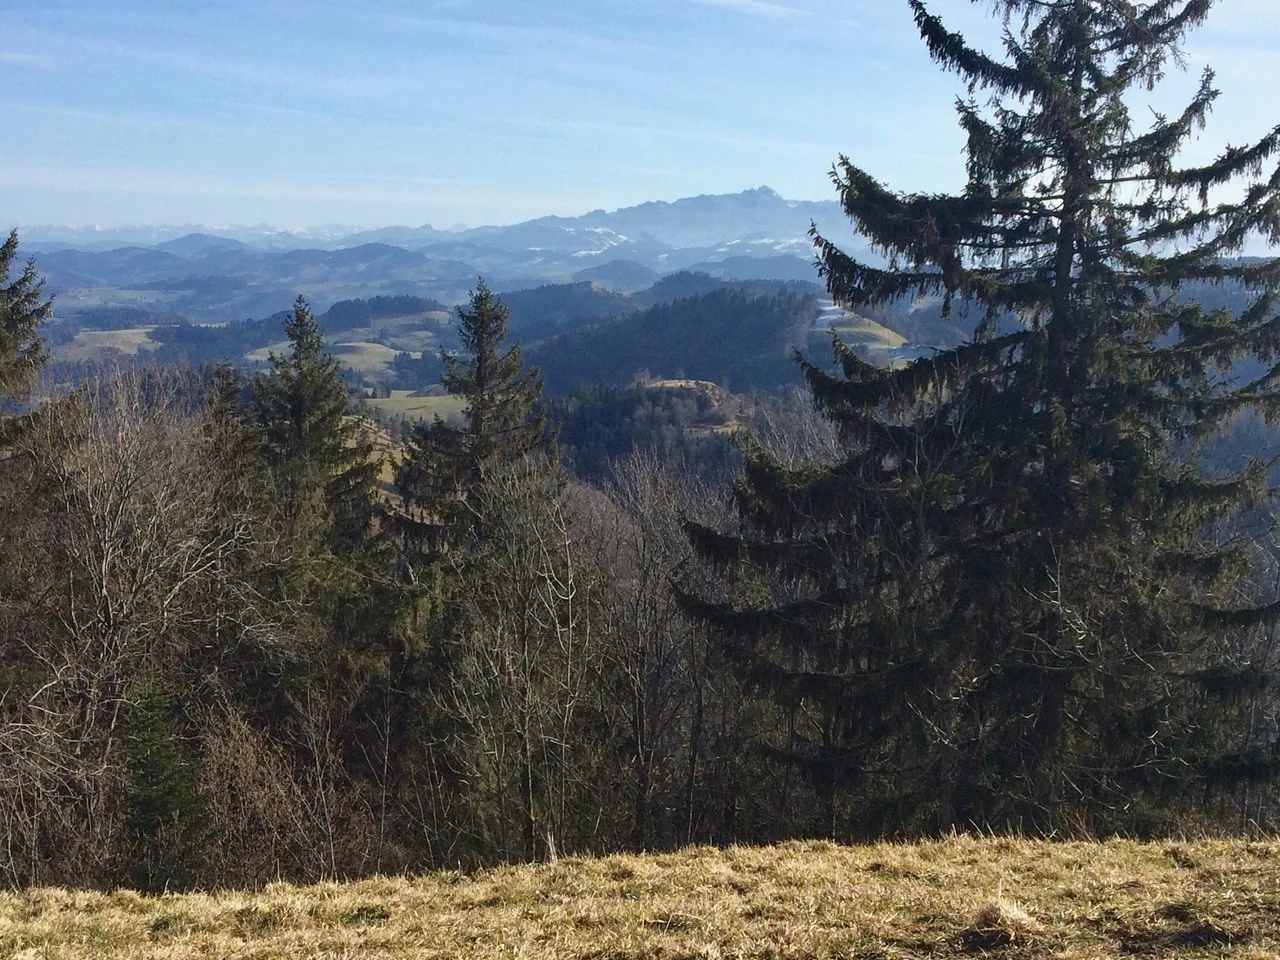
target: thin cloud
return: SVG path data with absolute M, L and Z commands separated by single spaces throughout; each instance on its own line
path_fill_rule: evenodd
M 40 54 L 34 54 L 0 50 L 0 64 L 46 70 L 56 69 L 57 64 L 53 58 Z
M 450 178 L 358 176 L 317 176 L 305 179 L 290 178 L 211 176 L 106 168 L 84 164 L 43 160 L 38 162 L 6 162 L 0 159 L 0 185 L 33 189 L 62 189 L 164 196 L 254 199 L 284 199 L 314 201 L 343 200 L 394 202 L 409 200 L 433 200 L 459 192 L 485 193 L 493 190 L 492 184 Z
M 693 0 L 691 1 L 706 6 L 712 6 L 752 16 L 770 19 L 790 18 L 803 15 L 804 11 L 795 8 L 773 3 L 766 0 Z

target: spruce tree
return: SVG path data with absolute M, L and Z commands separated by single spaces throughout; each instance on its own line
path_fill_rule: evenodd
M 1117 0 L 1001 0 L 991 5 L 1005 26 L 1003 56 L 976 50 L 915 0 L 909 2 L 932 58 L 969 87 L 956 107 L 967 142 L 967 187 L 959 195 L 897 194 L 843 156 L 831 174 L 845 211 L 888 265 L 860 263 L 815 233 L 820 268 L 837 303 L 858 309 L 930 294 L 973 333 L 964 345 L 890 369 L 869 365 L 836 340 L 841 377 L 801 360 L 816 405 L 841 431 L 844 452 L 833 462 L 790 468 L 751 448 L 738 496 L 743 532 L 727 535 L 690 524 L 694 545 L 726 571 L 720 594 L 685 597 L 687 609 L 719 631 L 746 676 L 772 693 L 791 719 L 792 736 L 770 746 L 806 773 L 824 803 L 824 829 L 860 835 L 977 825 L 996 828 L 1156 830 L 1191 812 L 1192 785 L 1226 787 L 1276 776 L 1272 744 L 1245 744 L 1227 720 L 1270 679 L 1249 631 L 1276 618 L 1277 608 L 1240 593 L 1248 552 L 1216 534 L 1242 510 L 1267 498 L 1263 463 L 1210 476 L 1189 452 L 1235 412 L 1251 407 L 1276 416 L 1280 326 L 1275 313 L 1277 264 L 1228 259 L 1256 232 L 1274 241 L 1280 228 L 1280 175 L 1255 179 L 1280 146 L 1280 129 L 1199 167 L 1178 161 L 1218 94 L 1207 70 L 1187 107 L 1140 130 L 1130 108 L 1180 59 L 1179 44 L 1209 13 L 1207 0 L 1138 4 Z M 1243 312 L 1202 308 L 1185 293 L 1196 282 L 1236 285 L 1249 292 Z M 1217 199 L 1229 183 L 1240 187 L 1240 200 Z
M 28 260 L 19 274 L 11 278 L 19 244 L 17 232 L 12 230 L 4 243 L 0 245 L 0 404 L 23 396 L 45 358 L 39 327 L 51 315 L 52 299 L 44 294 L 44 279 L 37 273 L 33 260 Z M 7 431 L 13 430 L 14 423 L 0 407 L 0 444 L 4 443 Z
M 397 730 L 398 741 L 436 744 L 430 754 L 406 760 L 405 771 L 430 770 L 433 777 L 445 776 L 458 796 L 474 800 L 479 786 L 467 784 L 467 771 L 483 748 L 466 704 L 488 692 L 473 688 L 466 667 L 478 650 L 497 651 L 505 641 L 477 612 L 476 600 L 504 587 L 506 574 L 494 556 L 509 543 L 504 534 L 520 509 L 520 494 L 551 485 L 544 416 L 535 410 L 542 389 L 538 370 L 524 370 L 518 344 L 504 349 L 509 316 L 506 306 L 480 281 L 470 298 L 469 309 L 458 308 L 460 356 L 441 350 L 442 382 L 450 394 L 467 400 L 458 426 L 436 419 L 411 427 L 395 483 L 402 502 L 395 519 L 401 547 L 402 574 L 415 601 L 409 638 L 389 659 L 389 680 L 395 693 L 388 701 L 388 726 Z
M 274 482 L 277 504 L 290 535 L 304 537 L 317 535 L 331 547 L 343 550 L 356 546 L 368 535 L 373 515 L 373 494 L 378 468 L 370 440 L 364 436 L 358 423 L 347 417 L 348 395 L 337 361 L 325 351 L 323 337 L 305 299 L 299 296 L 284 326 L 291 347 L 288 355 L 272 355 L 270 371 L 258 377 L 252 385 L 248 424 L 259 442 L 260 456 Z M 223 408 L 230 402 L 225 395 L 230 388 L 224 374 L 220 387 Z
M 459 308 L 459 340 L 464 357 L 441 350 L 442 382 L 449 394 L 467 399 L 462 426 L 453 426 L 439 419 L 416 425 L 408 438 L 406 456 L 397 473 L 397 485 L 406 505 L 404 524 L 407 540 L 429 554 L 450 547 L 466 534 L 483 534 L 479 493 L 498 472 L 547 447 L 545 416 L 535 409 L 541 393 L 541 380 L 537 369 L 524 371 L 518 343 L 504 350 L 510 311 L 480 280 L 471 296 L 468 310 Z
M 194 765 L 184 756 L 180 743 L 171 729 L 174 701 L 154 687 L 144 687 L 122 714 L 125 766 L 128 778 L 123 800 L 124 858 L 121 877 L 138 890 L 155 893 L 187 887 L 200 863 L 203 826 L 206 812 L 196 789 Z

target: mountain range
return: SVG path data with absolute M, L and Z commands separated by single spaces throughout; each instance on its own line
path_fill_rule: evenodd
M 588 282 L 619 291 L 643 289 L 665 274 L 692 269 L 725 279 L 816 280 L 808 231 L 812 224 L 842 244 L 855 245 L 854 233 L 835 201 L 788 201 L 766 186 L 734 194 L 700 196 L 669 202 L 650 202 L 609 212 L 600 209 L 577 217 L 545 217 L 512 225 L 443 230 L 428 225 L 347 232 L 334 227 L 299 235 L 266 227 L 225 229 L 156 227 L 86 230 L 29 226 L 20 231 L 24 251 L 35 254 L 63 313 L 122 306 L 187 317 L 198 322 L 218 322 L 279 311 L 301 292 L 320 307 L 343 299 L 405 293 L 458 303 L 481 274 L 500 291 L 554 282 Z

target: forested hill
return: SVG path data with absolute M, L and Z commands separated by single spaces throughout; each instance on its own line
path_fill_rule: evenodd
M 793 348 L 803 347 L 819 310 L 816 296 L 786 291 L 769 295 L 746 289 L 730 287 L 661 304 L 632 315 L 563 334 L 532 346 L 527 352 L 528 362 L 541 368 L 547 392 L 564 394 L 588 382 L 623 387 L 644 376 L 706 380 L 737 390 L 764 389 L 799 382 L 799 372 L 792 359 Z
M 549 284 L 502 293 L 502 300 L 510 311 L 512 336 L 526 339 L 530 330 L 551 329 L 560 324 L 626 314 L 635 311 L 637 307 L 635 299 L 631 296 L 602 288 L 587 280 L 570 284 Z
M 812 293 L 819 296 L 823 289 L 810 281 L 750 280 L 727 280 L 703 272 L 684 270 L 661 277 L 646 288 L 629 293 L 618 292 L 596 283 L 585 280 L 569 284 L 549 284 L 503 292 L 502 298 L 510 312 L 511 335 L 527 344 L 554 336 L 599 320 L 620 318 L 660 304 L 728 288 L 735 288 L 757 294 L 773 294 L 784 290 L 801 295 Z
M 217 326 L 182 323 L 156 327 L 150 334 L 151 339 L 169 348 L 155 358 L 161 361 L 181 361 L 191 363 L 216 362 L 226 359 L 238 364 L 246 352 L 265 347 L 281 339 L 282 322 L 288 313 L 282 311 L 268 317 Z M 317 318 L 321 328 L 329 339 L 378 321 L 396 317 L 419 316 L 447 311 L 446 307 L 433 299 L 414 296 L 378 296 L 373 298 L 339 301 Z

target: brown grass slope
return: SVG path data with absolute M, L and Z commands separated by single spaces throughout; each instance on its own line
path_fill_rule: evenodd
M 1065 958 L 1134 957 L 1275 957 L 1280 949 L 1280 843 L 1236 841 L 1167 844 L 1042 842 L 958 837 L 935 843 L 846 847 L 820 842 L 790 843 L 768 848 L 695 848 L 674 854 L 573 859 L 537 866 L 510 866 L 467 875 L 450 872 L 303 887 L 277 884 L 257 893 L 232 892 L 144 897 L 131 892 L 96 893 L 46 889 L 0 895 L 0 957 L 31 958 L 492 958 L 628 960 L 703 958 L 804 958 L 808 960 L 983 956 Z

